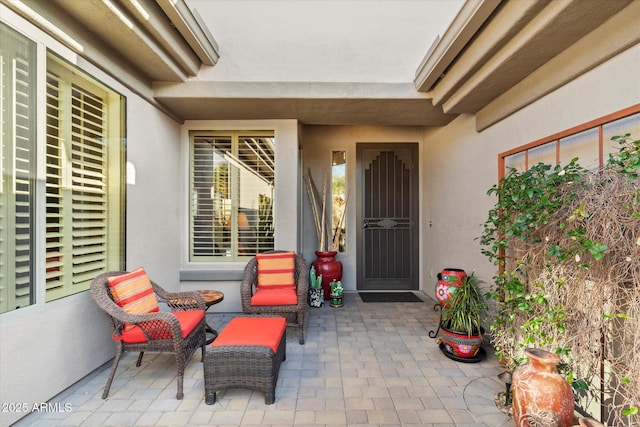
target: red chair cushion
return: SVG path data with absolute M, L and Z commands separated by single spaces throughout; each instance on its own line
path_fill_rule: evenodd
M 294 288 L 259 288 L 252 297 L 250 302 L 252 306 L 268 306 L 295 305 L 298 303 L 296 289 Z
M 294 275 L 295 267 L 294 252 L 281 252 L 279 253 L 264 253 L 256 255 L 258 276 L 257 281 L 258 288 L 264 287 L 273 288 L 295 288 L 295 280 Z
M 211 347 L 239 345 L 264 346 L 270 347 L 276 353 L 282 337 L 286 328 L 286 319 L 281 317 L 237 317 L 232 319 L 213 342 Z
M 110 288 L 115 302 L 126 311 L 132 314 L 142 314 L 159 311 L 158 303 L 153 288 L 144 268 L 141 267 L 130 272 L 117 276 L 112 276 L 107 279 Z
M 204 310 L 191 310 L 187 311 L 183 311 L 173 312 L 179 321 L 182 333 L 182 337 L 186 338 L 202 320 L 205 314 Z M 147 341 L 143 333 L 142 328 L 136 325 L 125 325 L 122 334 L 119 336 L 113 335 L 112 339 L 122 341 L 126 343 L 139 343 Z M 171 334 L 170 328 L 167 324 L 166 326 L 168 330 L 167 335 Z

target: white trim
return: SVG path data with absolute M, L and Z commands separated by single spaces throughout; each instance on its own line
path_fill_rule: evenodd
M 417 90 L 421 92 L 429 92 L 442 76 L 445 71 L 498 6 L 501 0 L 480 0 L 476 2 L 467 1 L 459 12 L 442 37 L 437 37 L 417 69 L 414 84 Z
M 0 15 L 1 21 L 8 25 L 12 28 L 39 45 L 41 44 L 45 46 L 49 49 L 69 62 L 74 64 L 78 64 L 78 55 L 66 46 L 19 15 L 4 5 L 0 3 Z M 39 17 L 38 22 L 49 22 L 32 11 L 34 17 Z M 20 1 L 13 0 L 12 3 L 18 4 L 22 4 Z M 49 24 L 53 27 L 57 29 L 53 24 Z

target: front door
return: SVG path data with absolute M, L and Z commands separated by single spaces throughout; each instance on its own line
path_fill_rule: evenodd
M 357 232 L 357 289 L 362 290 L 414 290 L 418 289 L 418 183 L 418 146 L 414 143 L 383 144 L 359 143 L 355 146 L 357 150 L 357 218 L 359 226 Z

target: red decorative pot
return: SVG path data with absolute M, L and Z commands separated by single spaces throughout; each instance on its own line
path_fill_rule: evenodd
M 453 297 L 455 290 L 461 286 L 463 278 L 467 276 L 464 270 L 453 268 L 444 268 L 438 275 L 438 280 L 435 293 L 438 303 L 442 306 L 448 306 Z
M 518 367 L 514 372 L 512 381 L 513 399 L 513 417 L 517 427 L 532 427 L 542 425 L 551 425 L 561 427 L 569 427 L 573 425 L 574 403 L 573 393 L 569 383 L 562 375 L 557 372 L 557 366 L 560 362 L 560 357 L 556 354 L 540 349 L 528 348 L 525 352 L 529 359 L 529 364 Z
M 312 265 L 315 269 L 317 275 L 322 275 L 322 286 L 324 293 L 325 300 L 330 300 L 330 287 L 329 285 L 332 280 L 340 281 L 342 277 L 342 263 L 335 258 L 337 251 L 317 251 L 315 252 L 317 259 L 312 262 Z
M 440 331 L 440 338 L 445 351 L 450 354 L 459 358 L 469 359 L 476 356 L 481 347 L 483 338 L 481 333 L 469 335 L 465 333 L 460 333 L 448 330 L 445 326 L 441 326 Z

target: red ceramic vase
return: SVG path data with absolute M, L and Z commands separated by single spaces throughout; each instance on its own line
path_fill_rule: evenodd
M 557 372 L 557 366 L 560 362 L 560 357 L 556 354 L 540 349 L 533 349 L 529 348 L 525 352 L 529 359 L 529 363 L 516 369 L 513 375 L 512 385 L 513 395 L 513 417 L 517 427 L 530 427 L 542 425 L 551 425 L 561 427 L 568 427 L 572 426 L 574 410 L 574 399 L 571 387 L 567 380 Z
M 325 300 L 330 300 L 330 284 L 332 280 L 340 281 L 342 277 L 342 263 L 335 258 L 337 251 L 317 251 L 315 252 L 317 259 L 312 262 L 312 265 L 315 269 L 317 275 L 322 275 L 322 287 L 324 291 L 324 296 Z

